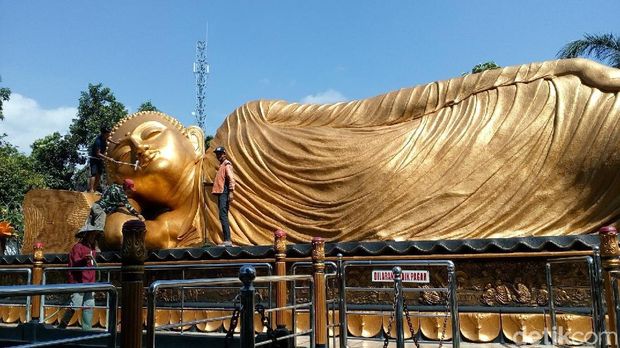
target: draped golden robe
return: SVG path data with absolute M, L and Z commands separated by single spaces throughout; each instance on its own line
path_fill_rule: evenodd
M 245 104 L 228 116 L 211 143 L 210 153 L 215 146 L 225 146 L 237 176 L 237 187 L 230 213 L 233 242 L 240 244 L 271 244 L 274 229 L 280 228 L 286 231 L 291 242 L 306 242 L 316 235 L 332 241 L 383 240 L 422 240 L 559 235 L 587 233 L 604 224 L 615 222 L 620 212 L 620 100 L 620 71 L 583 59 L 573 59 L 514 66 L 399 90 L 368 99 L 327 105 L 313 105 L 261 100 Z M 207 201 L 209 239 L 217 243 L 222 240 L 215 197 Z M 206 164 L 207 176 L 214 177 L 218 162 L 211 156 Z

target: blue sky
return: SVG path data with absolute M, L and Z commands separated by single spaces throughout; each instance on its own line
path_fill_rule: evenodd
M 479 63 L 491 60 L 503 66 L 553 59 L 562 45 L 587 33 L 619 33 L 620 1 L 521 0 L 517 1 L 184 1 L 84 1 L 0 0 L 0 86 L 12 88 L 14 95 L 5 108 L 5 120 L 0 122 L 0 133 L 8 133 L 9 139 L 27 153 L 33 140 L 55 131 L 65 132 L 74 116 L 80 94 L 91 83 L 102 83 L 113 90 L 117 98 L 132 112 L 146 99 L 187 126 L 195 122 L 191 114 L 195 106 L 195 78 L 192 72 L 196 41 L 204 39 L 207 21 L 209 26 L 208 55 L 211 71 L 208 81 L 206 133 L 213 134 L 230 112 L 247 101 L 258 99 L 282 99 L 290 101 L 327 102 L 365 98 L 397 89 L 458 76 Z

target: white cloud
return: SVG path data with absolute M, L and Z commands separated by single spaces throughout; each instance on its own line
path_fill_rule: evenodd
M 302 98 L 301 103 L 318 104 L 325 104 L 346 101 L 347 99 L 343 94 L 338 91 L 331 89 L 312 95 L 309 95 Z
M 6 140 L 17 147 L 22 152 L 28 154 L 31 152 L 30 145 L 36 140 L 44 137 L 54 132 L 59 132 L 62 136 L 67 132 L 72 120 L 77 115 L 77 108 L 73 107 L 60 107 L 52 109 L 44 109 L 35 100 L 16 93 L 12 93 L 9 101 L 4 103 L 3 108 L 4 120 L 0 122 L 0 134 L 4 133 L 8 134 Z

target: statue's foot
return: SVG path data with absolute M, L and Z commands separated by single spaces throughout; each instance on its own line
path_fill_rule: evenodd
M 581 58 L 570 59 L 562 60 L 562 64 L 566 67 L 568 72 L 578 75 L 587 84 L 605 91 L 611 91 L 616 92 L 620 90 L 620 70 L 597 62 Z

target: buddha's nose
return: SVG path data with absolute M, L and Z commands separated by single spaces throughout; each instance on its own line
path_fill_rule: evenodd
M 150 146 L 148 145 L 138 145 L 136 148 L 137 153 L 140 154 L 144 154 L 148 149 L 149 151 Z
M 141 140 L 136 138 L 135 136 L 131 136 L 130 138 L 132 147 L 136 153 L 136 154 L 141 155 L 145 153 L 150 147 L 150 146 L 146 144 L 142 144 Z

